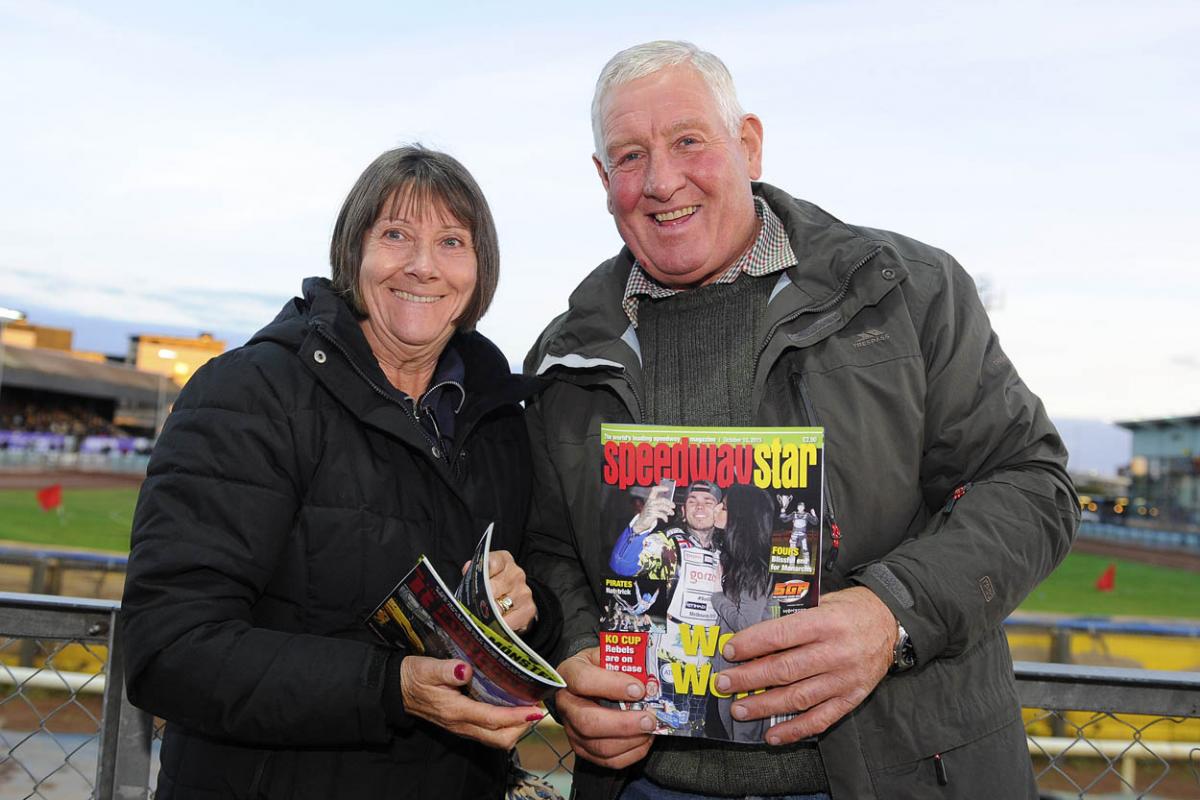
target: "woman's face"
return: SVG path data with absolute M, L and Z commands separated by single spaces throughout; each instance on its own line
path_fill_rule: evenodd
M 363 257 L 359 279 L 359 289 L 368 318 L 365 323 L 373 349 L 380 345 L 402 356 L 419 355 L 432 349 L 439 353 L 454 331 L 455 325 L 473 296 L 477 280 L 477 260 L 469 227 L 451 215 L 442 203 L 389 202 L 364 237 Z

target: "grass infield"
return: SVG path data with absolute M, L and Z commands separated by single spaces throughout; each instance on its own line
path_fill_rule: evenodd
M 1049 578 L 1036 588 L 1021 606 L 1021 611 L 1060 613 L 1093 616 L 1172 617 L 1194 619 L 1200 618 L 1200 580 L 1195 572 L 1151 565 L 1099 555 L 1072 553 Z M 1116 565 L 1114 588 L 1110 591 L 1098 591 L 1096 581 L 1110 564 Z
M 138 490 L 132 488 L 120 489 L 65 488 L 63 492 L 63 504 L 58 510 L 43 511 L 37 502 L 35 490 L 0 490 L 0 540 L 54 547 L 81 547 L 111 552 L 128 553 L 129 537 Z
M 1058 569 L 1030 595 L 1021 607 L 1022 611 L 1081 615 L 1200 618 L 1200 581 L 1195 573 L 1095 555 L 1072 553 Z M 0 539 L 46 546 L 82 547 L 113 552 L 128 553 L 129 534 L 137 493 L 136 489 L 66 489 L 62 512 L 40 510 L 33 490 L 0 490 Z M 1096 590 L 1096 580 L 1110 563 L 1117 564 L 1115 588 L 1107 593 Z

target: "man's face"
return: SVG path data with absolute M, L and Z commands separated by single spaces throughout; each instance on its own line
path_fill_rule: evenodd
M 714 496 L 705 491 L 691 493 L 685 500 L 684 509 L 685 521 L 689 528 L 697 532 L 707 531 L 713 529 L 715 525 L 718 503 Z
M 753 115 L 744 116 L 737 136 L 730 135 L 707 85 L 691 66 L 669 67 L 611 90 L 601 107 L 601 119 L 609 167 L 596 163 L 619 233 L 646 271 L 663 285 L 680 288 L 705 284 L 715 279 L 752 244 L 759 230 L 750 183 L 761 175 L 762 124 Z

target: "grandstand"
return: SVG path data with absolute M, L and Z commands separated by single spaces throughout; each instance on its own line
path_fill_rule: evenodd
M 139 370 L 127 364 L 76 357 L 69 351 L 40 347 L 10 346 L 0 347 L 0 374 L 4 375 L 0 389 L 0 449 L 31 449 L 72 451 L 82 449 L 89 438 L 98 437 L 111 440 L 154 436 L 179 392 L 179 386 L 168 377 Z

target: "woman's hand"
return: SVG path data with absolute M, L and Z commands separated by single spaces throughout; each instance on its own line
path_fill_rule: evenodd
M 526 583 L 524 571 L 516 563 L 510 552 L 502 550 L 490 553 L 488 568 L 493 595 L 503 608 L 506 598 L 512 602 L 508 611 L 504 613 L 505 622 L 518 634 L 524 634 L 537 617 L 537 610 L 531 591 Z M 464 565 L 464 573 L 468 565 Z
M 486 745 L 505 750 L 511 749 L 530 727 L 544 716 L 544 712 L 533 706 L 507 707 L 490 705 L 470 699 L 461 690 L 471 679 L 471 666 L 461 661 L 408 655 L 401 663 L 401 693 L 406 711 L 460 736 L 478 741 Z

